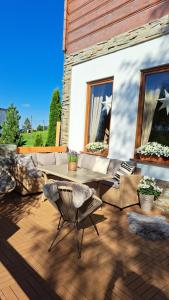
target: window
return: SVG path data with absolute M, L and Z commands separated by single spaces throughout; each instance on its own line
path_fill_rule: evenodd
M 111 107 L 112 101 L 113 79 L 111 78 L 107 79 L 93 82 L 87 84 L 87 100 L 86 117 L 85 140 L 85 145 L 89 143 L 96 142 L 102 142 L 108 144 L 109 142 L 110 129 Z
M 156 67 L 148 70 L 142 71 L 142 80 L 141 85 L 139 105 L 138 112 L 137 131 L 136 138 L 136 148 L 149 142 L 153 142 L 154 141 L 164 145 L 169 145 L 169 66 L 162 66 L 160 67 Z

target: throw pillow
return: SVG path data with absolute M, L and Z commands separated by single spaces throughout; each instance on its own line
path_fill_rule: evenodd
M 110 163 L 110 159 L 109 159 L 102 157 L 96 156 L 95 163 L 92 169 L 93 171 L 105 174 L 107 174 L 107 170 Z
M 118 180 L 116 181 L 120 182 L 120 176 L 126 175 L 130 175 L 133 174 L 134 170 L 135 170 L 135 166 L 133 166 L 129 164 L 126 162 L 122 162 L 120 168 L 118 169 L 113 177 L 113 179 Z

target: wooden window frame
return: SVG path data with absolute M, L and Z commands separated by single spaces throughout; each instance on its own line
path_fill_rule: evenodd
M 135 144 L 135 150 L 139 147 L 141 146 L 142 127 L 143 116 L 144 102 L 145 84 L 146 76 L 149 75 L 162 72 L 169 71 L 169 64 L 164 64 L 166 65 L 162 65 L 146 69 L 140 70 L 141 74 L 140 86 L 139 99 L 138 105 L 137 118 L 136 133 Z M 137 156 L 135 151 L 134 159 L 138 161 L 140 161 Z M 158 162 L 154 162 L 154 164 L 159 164 Z M 168 162 L 165 163 L 168 164 Z
M 84 151 L 82 152 L 86 152 L 85 149 L 85 147 L 88 143 L 88 139 L 89 125 L 90 107 L 90 102 L 91 88 L 94 86 L 103 84 L 108 83 L 112 83 L 112 97 L 113 95 L 113 87 L 114 77 L 109 77 L 107 78 L 101 79 L 93 81 L 87 82 L 87 88 L 86 105 L 85 123 L 84 146 Z M 101 154 L 98 155 L 102 156 L 107 156 L 108 154 L 108 150 L 107 153 Z M 111 106 L 111 112 L 112 110 L 112 104 Z M 108 143 L 108 147 L 109 149 L 109 145 Z M 90 154 L 92 153 L 88 152 L 86 153 L 90 153 Z M 110 131 L 110 128 L 109 129 Z

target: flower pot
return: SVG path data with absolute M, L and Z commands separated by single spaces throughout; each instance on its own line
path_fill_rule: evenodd
M 147 211 L 145 212 L 151 211 L 152 207 L 153 207 L 154 195 L 148 195 L 139 193 L 140 204 L 143 211 Z
M 161 156 L 160 157 L 156 156 L 146 155 L 140 155 L 140 157 L 139 157 L 141 161 L 145 161 L 160 162 L 158 163 L 163 162 L 167 160 L 168 160 L 168 159 Z
M 98 150 L 91 150 L 85 149 L 85 153 L 86 152 L 90 154 L 96 155 L 107 156 L 108 154 L 108 149 Z
M 68 162 L 68 170 L 71 171 L 76 171 L 77 169 L 77 162 Z

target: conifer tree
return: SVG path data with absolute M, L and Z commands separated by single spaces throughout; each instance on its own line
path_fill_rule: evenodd
M 55 89 L 53 93 L 51 102 L 50 106 L 49 123 L 48 131 L 47 142 L 47 146 L 55 146 L 56 140 L 56 125 L 59 120 L 60 122 L 61 116 L 61 109 L 60 94 L 58 89 Z
M 31 123 L 29 119 L 30 118 L 26 118 L 24 122 L 23 128 L 25 132 L 26 130 L 26 132 L 32 129 Z
M 40 134 L 36 134 L 34 145 L 35 146 L 43 146 L 43 141 L 42 134 L 38 133 Z
M 21 117 L 20 116 L 19 112 L 16 107 L 12 104 L 7 108 L 6 118 L 3 124 L 2 123 L 2 128 L 1 143 L 8 144 L 14 144 L 18 145 L 19 142 L 20 144 L 20 136 L 19 121 Z

